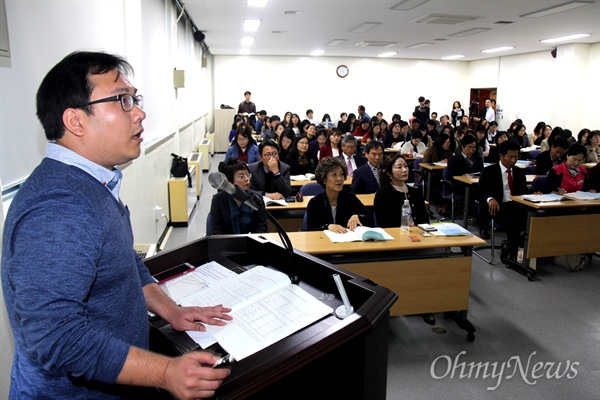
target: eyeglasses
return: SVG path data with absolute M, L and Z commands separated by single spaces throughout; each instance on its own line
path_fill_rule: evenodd
M 267 158 L 274 157 L 278 155 L 278 152 L 273 152 L 269 153 L 265 153 L 261 156 Z
M 251 179 L 252 175 L 251 173 L 244 173 L 246 174 L 242 174 L 236 175 L 236 178 L 239 179 L 243 180 L 246 179 Z
M 120 94 L 118 95 L 109 97 L 89 102 L 85 105 L 90 105 L 107 102 L 119 101 L 124 112 L 131 112 L 136 104 L 140 109 L 143 108 L 143 96 L 141 95 L 134 96 L 130 94 Z

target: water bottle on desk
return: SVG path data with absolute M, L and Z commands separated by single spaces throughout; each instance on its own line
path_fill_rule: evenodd
M 407 198 L 405 201 L 404 199 L 404 203 L 402 206 L 401 227 L 401 231 L 404 232 L 408 232 L 410 228 L 412 219 L 411 216 L 411 210 L 410 206 L 409 201 Z

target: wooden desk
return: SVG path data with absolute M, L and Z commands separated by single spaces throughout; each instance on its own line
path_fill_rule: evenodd
M 454 176 L 453 179 L 466 184 L 465 191 L 465 203 L 463 219 L 462 224 L 465 229 L 468 229 L 468 212 L 470 208 L 470 198 L 471 190 L 474 185 L 478 185 L 479 181 L 479 177 L 473 177 L 467 174 L 460 176 Z M 540 175 L 526 175 L 526 183 L 531 184 L 535 178 L 536 178 Z
M 528 212 L 526 234 L 524 249 L 523 260 L 519 271 L 532 280 L 537 268 L 536 258 L 564 255 L 594 253 L 600 251 L 600 243 L 598 239 L 598 227 L 600 227 L 600 200 L 568 200 L 552 202 L 535 203 L 524 200 L 522 196 L 511 196 L 511 200 L 526 206 Z
M 441 171 L 445 169 L 446 168 L 446 164 L 442 165 L 433 163 L 432 164 L 424 163 L 423 162 L 420 164 L 420 168 L 426 171 L 427 171 L 427 182 L 426 201 L 430 203 L 430 200 L 432 180 L 433 173 L 436 171 Z
M 291 187 L 295 188 L 299 188 L 308 183 L 315 183 L 318 181 L 314 180 L 291 180 L 290 183 Z M 350 186 L 352 183 L 352 176 L 348 176 L 344 182 L 344 186 Z
M 309 202 L 314 196 L 304 196 L 303 202 L 294 202 L 288 203 L 288 206 L 267 206 L 266 208 L 277 220 L 282 226 L 286 232 L 294 232 L 300 230 L 302 226 L 304 214 L 305 213 Z M 360 194 L 356 196 L 368 210 L 373 207 L 375 194 Z M 268 225 L 270 232 L 276 232 L 275 228 L 268 220 Z
M 399 298 L 390 311 L 392 316 L 440 312 L 448 312 L 461 328 L 468 331 L 467 339 L 473 338 L 474 329 L 467 319 L 473 247 L 487 244 L 484 240 L 474 236 L 448 237 L 424 237 L 419 234 L 420 229 L 413 227 L 410 233 L 420 236 L 421 242 L 412 242 L 407 239 L 407 234 L 400 231 L 400 228 L 385 228 L 387 232 L 394 237 L 393 241 L 334 243 L 321 231 L 311 232 L 296 232 L 288 233 L 295 249 L 318 257 L 365 277 L 378 284 L 388 288 L 398 294 Z M 262 235 L 278 243 L 280 237 L 275 233 Z M 454 252 L 449 248 L 460 247 L 462 251 Z

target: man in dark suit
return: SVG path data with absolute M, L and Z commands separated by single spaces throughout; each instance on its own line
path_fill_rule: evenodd
M 569 147 L 569 144 L 567 139 L 560 137 L 554 138 L 554 140 L 550 150 L 545 151 L 540 153 L 536 158 L 536 175 L 546 175 L 550 169 L 564 161 L 564 155 Z
M 479 173 L 483 170 L 483 158 L 476 153 L 478 148 L 477 139 L 473 136 L 467 133 L 460 141 L 460 154 L 455 154 L 448 159 L 446 171 L 445 170 L 447 176 L 452 182 L 452 189 L 453 193 L 458 195 L 463 196 L 465 192 L 465 184 L 452 179 L 452 177 L 468 174 Z
M 364 157 L 355 154 L 357 146 L 357 139 L 351 134 L 347 134 L 343 136 L 341 141 L 342 147 L 342 154 L 335 157 L 343 161 L 347 168 L 348 176 L 353 176 L 354 171 L 363 165 L 368 161 Z
M 251 179 L 250 188 L 271 199 L 284 199 L 291 195 L 290 174 L 290 167 L 279 160 L 278 149 L 277 145 L 272 140 L 265 140 L 259 146 L 259 162 L 253 163 L 248 165 L 248 169 L 252 175 Z
M 480 212 L 479 216 L 480 234 L 483 238 L 489 238 L 488 230 L 490 217 L 495 218 L 504 228 L 507 234 L 509 253 L 508 257 L 516 261 L 520 234 L 525 229 L 526 217 L 526 211 L 513 203 L 510 199 L 510 195 L 522 195 L 527 193 L 527 187 L 524 169 L 514 167 L 519 156 L 519 146 L 516 142 L 509 140 L 498 145 L 500 162 L 487 167 L 482 171 L 479 182 L 480 198 Z
M 380 188 L 379 177 L 384 148 L 381 142 L 373 140 L 367 143 L 365 147 L 365 154 L 367 159 L 367 163 L 358 168 L 354 173 L 351 188 L 351 192 L 355 194 L 369 194 L 374 193 Z

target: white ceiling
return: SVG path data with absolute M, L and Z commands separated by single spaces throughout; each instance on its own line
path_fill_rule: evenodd
M 600 0 L 583 0 L 591 3 L 581 7 L 538 18 L 520 17 L 525 14 L 568 3 L 573 0 L 430 0 L 408 11 L 392 10 L 404 0 L 389 1 L 371 0 L 300 0 L 294 1 L 270 0 L 265 8 L 250 8 L 244 0 L 180 0 L 197 28 L 205 34 L 205 43 L 214 55 L 240 55 L 242 37 L 248 36 L 256 38 L 250 51 L 250 55 L 274 55 L 307 56 L 315 49 L 326 50 L 322 56 L 351 57 L 374 57 L 386 51 L 398 52 L 391 58 L 434 59 L 457 54 L 465 55 L 464 61 L 476 60 L 505 55 L 551 50 L 558 44 L 542 44 L 539 40 L 577 33 L 592 33 L 590 37 L 578 39 L 577 43 L 594 43 L 600 41 Z M 457 25 L 427 24 L 411 22 L 429 14 L 471 17 L 475 19 Z M 251 33 L 242 32 L 244 19 L 261 19 L 259 31 Z M 398 43 L 390 48 L 355 45 L 364 41 L 378 41 Z M 362 34 L 350 31 L 366 22 L 380 23 L 374 28 Z M 464 37 L 449 36 L 474 28 L 491 29 L 482 33 Z M 515 46 L 514 50 L 491 54 L 481 53 L 482 50 L 501 46 Z M 411 50 L 407 47 L 424 42 L 434 43 L 426 47 Z M 347 40 L 342 44 L 337 46 L 326 46 L 333 39 Z M 298 15 L 285 15 L 284 11 L 303 11 Z M 512 24 L 498 24 L 497 21 L 510 21 Z

